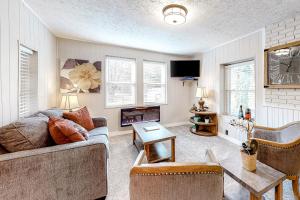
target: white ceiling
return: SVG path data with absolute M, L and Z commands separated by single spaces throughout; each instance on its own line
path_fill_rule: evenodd
M 189 55 L 205 51 L 218 45 L 238 37 L 262 28 L 267 24 L 281 20 L 289 16 L 293 16 L 296 12 L 300 12 L 300 0 L 184 0 L 180 0 L 176 1 L 172 0 L 24 0 L 40 17 L 57 36 L 62 37 L 111 44 L 168 53 L 177 54 Z M 164 6 L 171 3 L 177 3 L 186 6 L 188 10 L 187 23 L 182 25 L 175 26 L 166 24 L 163 20 L 162 10 Z

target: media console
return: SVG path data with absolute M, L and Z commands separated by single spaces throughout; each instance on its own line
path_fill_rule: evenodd
M 131 126 L 132 123 L 146 121 L 152 121 L 159 122 L 160 120 L 160 106 L 148 106 L 144 107 L 134 107 L 121 109 L 121 127 L 130 126 Z

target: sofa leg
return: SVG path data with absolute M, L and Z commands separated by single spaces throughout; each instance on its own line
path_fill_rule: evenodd
M 299 189 L 299 176 L 291 176 L 287 178 L 291 180 L 292 180 L 292 185 L 293 189 L 294 197 L 295 200 L 300 200 Z

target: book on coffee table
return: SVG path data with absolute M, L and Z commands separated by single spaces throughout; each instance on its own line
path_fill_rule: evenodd
M 145 132 L 146 131 L 152 131 L 161 129 L 157 126 L 147 126 L 149 127 L 144 127 Z

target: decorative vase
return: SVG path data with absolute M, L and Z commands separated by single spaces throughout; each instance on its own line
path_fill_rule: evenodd
M 256 163 L 257 157 L 257 153 L 256 153 L 252 155 L 250 155 L 242 151 L 241 150 L 241 155 L 243 167 L 244 168 L 249 171 L 255 171 L 256 169 Z

